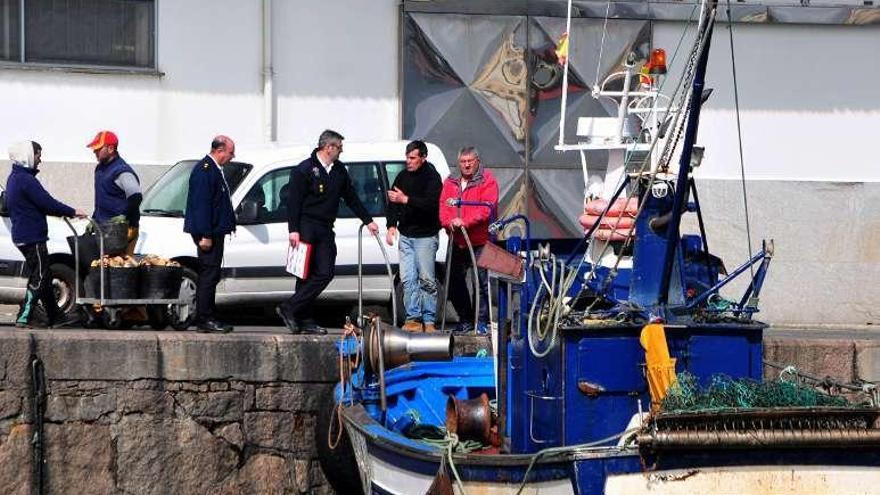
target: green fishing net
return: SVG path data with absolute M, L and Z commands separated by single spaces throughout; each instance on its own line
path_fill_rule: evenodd
M 822 392 L 813 387 L 796 382 L 782 380 L 767 382 L 763 382 L 747 378 L 732 378 L 726 375 L 718 374 L 712 376 L 707 386 L 701 386 L 694 374 L 683 372 L 677 375 L 677 380 L 670 388 L 661 405 L 661 410 L 665 412 L 690 412 L 736 408 L 822 407 L 856 407 L 845 398 L 840 396 L 832 396 Z

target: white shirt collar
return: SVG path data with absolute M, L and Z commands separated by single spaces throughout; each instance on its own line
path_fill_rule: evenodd
M 334 163 L 332 160 L 329 165 L 324 163 L 320 156 L 321 155 L 316 154 L 316 157 L 321 165 L 324 167 L 325 171 L 329 174 L 333 167 Z
M 227 194 L 231 196 L 231 192 L 230 190 L 224 174 L 223 173 L 221 168 L 214 158 L 209 154 L 207 156 L 215 166 L 220 173 L 223 181 L 226 188 Z

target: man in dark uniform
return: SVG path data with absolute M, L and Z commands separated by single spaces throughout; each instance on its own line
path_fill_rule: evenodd
M 129 228 L 127 254 L 133 254 L 137 238 L 140 215 L 140 204 L 142 200 L 142 193 L 138 177 L 134 171 L 118 153 L 118 138 L 112 131 L 99 131 L 92 142 L 87 145 L 94 153 L 98 161 L 94 174 L 95 206 L 93 217 L 98 223 L 106 223 L 111 219 L 122 215 L 126 218 Z
M 214 332 L 227 333 L 232 331 L 234 327 L 218 322 L 215 317 L 215 300 L 216 286 L 220 280 L 225 236 L 235 231 L 235 218 L 231 202 L 229 187 L 220 168 L 230 162 L 235 155 L 235 144 L 229 137 L 220 135 L 214 138 L 211 144 L 211 152 L 193 167 L 190 177 L 184 224 L 184 232 L 190 233 L 197 248 L 199 264 L 196 298 L 196 313 L 194 323 L 200 332 Z
M 288 186 L 290 191 L 287 196 L 289 243 L 294 249 L 301 241 L 309 243 L 312 247 L 307 279 L 297 281 L 295 294 L 288 300 L 277 307 L 276 311 L 292 333 L 306 333 L 325 334 L 326 330 L 316 324 L 312 314 L 313 303 L 334 277 L 337 252 L 333 228 L 341 198 L 364 223 L 373 235 L 377 235 L 378 227 L 356 194 L 352 181 L 344 165 L 338 159 L 343 149 L 343 136 L 331 130 L 325 130 L 319 137 L 318 147 L 312 152 L 311 156 L 292 169 Z

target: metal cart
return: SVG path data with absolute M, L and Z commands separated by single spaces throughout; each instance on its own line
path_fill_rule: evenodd
M 147 313 L 148 321 L 151 327 L 158 330 L 166 328 L 170 324 L 175 330 L 185 330 L 189 325 L 191 317 L 186 309 L 186 301 L 180 298 L 168 299 L 145 298 L 129 299 L 114 299 L 105 293 L 107 270 L 102 261 L 104 257 L 104 234 L 100 225 L 91 218 L 87 218 L 97 234 L 100 272 L 97 297 L 84 297 L 81 291 L 82 283 L 84 279 L 80 277 L 79 242 L 80 236 L 69 220 L 65 218 L 66 223 L 73 233 L 74 239 L 75 284 L 76 304 L 82 306 L 92 321 L 102 323 L 107 329 L 121 329 L 124 324 L 122 313 L 127 308 L 139 306 L 145 306 Z

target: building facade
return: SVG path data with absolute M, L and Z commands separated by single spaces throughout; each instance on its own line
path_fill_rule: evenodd
M 310 143 L 325 128 L 334 128 L 355 142 L 425 137 L 440 144 L 452 162 L 458 145 L 473 144 L 484 149 L 487 165 L 499 169 L 507 210 L 556 217 L 546 222 L 546 234 L 574 234 L 583 185 L 578 157 L 553 152 L 558 107 L 548 91 L 535 101 L 547 73 L 537 70 L 534 54 L 551 45 L 564 18 L 565 1 L 235 0 L 92 0 L 88 1 L 0 0 L 0 143 L 33 138 L 44 146 L 44 183 L 61 198 L 87 208 L 91 200 L 91 152 L 84 146 L 98 129 L 113 129 L 121 138 L 120 150 L 149 184 L 168 164 L 204 154 L 213 135 L 224 132 L 237 140 L 241 159 L 249 149 L 284 143 Z M 734 2 L 731 24 L 723 23 L 716 29 L 707 82 L 715 91 L 704 108 L 699 143 L 706 147 L 706 157 L 696 174 L 709 224 L 709 246 L 734 266 L 765 238 L 775 238 L 776 254 L 763 297 L 761 318 L 776 323 L 870 324 L 879 322 L 880 278 L 880 168 L 868 149 L 880 124 L 880 99 L 873 93 L 880 76 L 880 10 L 870 2 Z M 611 31 L 604 28 L 605 1 L 577 0 L 583 30 L 596 38 L 582 44 L 572 35 L 573 63 L 578 50 L 596 50 L 603 28 L 608 32 L 605 70 L 612 70 L 627 46 L 665 47 L 672 53 L 688 23 L 694 3 L 616 2 L 610 12 Z M 522 58 L 522 73 L 505 87 L 493 86 L 493 55 Z M 744 161 L 740 165 L 729 28 L 732 24 Z M 443 74 L 418 75 L 421 64 L 445 64 L 453 76 L 437 87 L 431 78 L 443 79 Z M 581 75 L 587 89 L 593 81 L 595 59 L 584 55 Z M 743 190 L 748 201 L 750 237 L 745 230 Z M 414 36 L 424 43 L 422 52 L 412 51 Z M 503 89 L 513 91 L 508 99 L 496 98 Z M 439 60 L 419 59 L 424 52 Z

